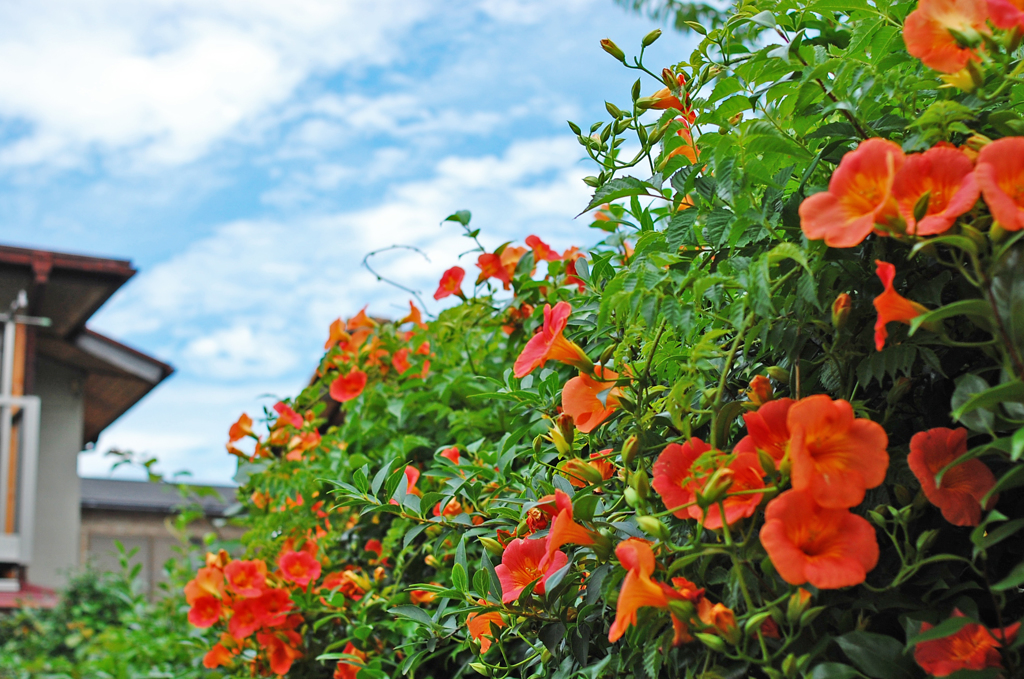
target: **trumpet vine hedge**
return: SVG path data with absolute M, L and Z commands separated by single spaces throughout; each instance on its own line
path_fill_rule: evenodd
M 1018 0 L 779 0 L 746 0 L 708 26 L 683 22 L 703 39 L 677 64 L 648 64 L 643 55 L 660 31 L 627 50 L 606 39 L 603 50 L 639 78 L 591 127 L 569 124 L 593 165 L 593 201 L 580 207 L 602 240 L 587 250 L 554 251 L 540 234 L 493 249 L 465 210 L 447 218 L 477 250 L 439 275 L 436 299 L 455 303 L 427 321 L 413 301 L 408 317 L 386 322 L 367 310 L 333 324 L 313 383 L 255 421 L 245 414 L 231 427 L 229 452 L 239 457 L 245 554 L 211 553 L 185 589 L 189 620 L 205 637 L 203 665 L 225 675 L 378 679 L 385 677 L 752 677 L 817 679 L 1022 676 L 1020 621 L 1024 612 L 1024 230 L 1024 12 Z

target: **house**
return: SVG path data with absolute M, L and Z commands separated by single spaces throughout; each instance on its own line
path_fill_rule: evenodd
M 81 479 L 80 563 L 89 562 L 100 571 L 120 571 L 120 564 L 116 546 L 119 542 L 127 552 L 135 551 L 129 562 L 140 565 L 140 571 L 137 580 L 145 592 L 156 593 L 159 585 L 165 578 L 162 566 L 167 560 L 175 556 L 183 538 L 197 543 L 205 533 L 216 532 L 222 540 L 239 540 L 243 531 L 240 527 L 226 525 L 224 518 L 236 504 L 236 488 L 227 486 L 189 486 L 191 490 L 200 491 L 185 498 L 174 484 L 105 479 Z M 186 535 L 177 535 L 173 528 L 174 519 L 182 506 L 197 506 L 205 517 L 189 524 Z
M 95 442 L 102 431 L 172 373 L 171 366 L 87 328 L 88 319 L 136 272 L 129 261 L 0 246 L 0 313 L 4 330 L 0 368 L 0 608 L 26 598 L 47 598 L 46 590 L 61 586 L 64 573 L 78 566 L 81 558 L 81 496 L 76 457 L 87 444 Z

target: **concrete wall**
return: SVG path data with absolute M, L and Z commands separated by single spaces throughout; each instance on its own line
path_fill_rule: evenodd
M 64 584 L 64 575 L 79 565 L 80 491 L 77 470 L 77 457 L 83 446 L 84 401 L 83 392 L 85 373 L 39 356 L 35 381 L 35 394 L 41 397 L 40 436 L 34 539 L 32 561 L 28 571 L 28 579 L 33 584 L 57 589 Z
M 89 562 L 100 571 L 121 572 L 116 542 L 120 542 L 126 550 L 138 549 L 129 563 L 142 565 L 138 578 L 142 590 L 155 595 L 160 593 L 159 585 L 167 580 L 163 567 L 170 558 L 180 558 L 180 553 L 175 549 L 181 545 L 179 538 L 171 532 L 167 524 L 174 518 L 167 514 L 90 509 L 82 509 L 81 514 L 81 563 Z M 193 522 L 187 529 L 188 537 L 194 545 L 201 544 L 201 537 L 208 532 L 216 532 L 223 540 L 239 540 L 244 532 L 240 527 L 232 526 L 217 527 L 207 520 Z

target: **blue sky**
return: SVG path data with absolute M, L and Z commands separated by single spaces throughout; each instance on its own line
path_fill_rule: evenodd
M 50 0 L 40 3 L 5 3 L 0 9 L 0 235 L 2 243 L 131 259 L 140 271 L 93 319 L 91 327 L 171 363 L 178 372 L 103 434 L 95 451 L 79 456 L 82 476 L 108 476 L 107 448 L 119 447 L 157 456 L 165 474 L 188 469 L 196 481 L 229 482 L 235 461 L 223 451 L 227 428 L 243 409 L 255 415 L 277 395 L 292 395 L 306 382 L 322 350 L 329 322 L 369 304 L 372 313 L 392 316 L 407 303 L 408 295 L 377 282 L 358 265 L 368 251 L 396 243 L 420 246 L 432 261 L 399 252 L 378 259 L 381 271 L 427 293 L 465 247 L 456 227 L 438 223 L 456 209 L 470 209 L 490 246 L 536 232 L 559 249 L 595 241 L 584 220 L 573 220 L 590 195 L 580 178 L 593 172 L 564 121 L 588 124 L 605 118 L 604 100 L 625 103 L 635 77 L 600 49 L 598 40 L 610 36 L 630 54 L 654 24 L 605 0 L 376 0 L 372 3 L 349 0 Z M 694 39 L 668 32 L 647 54 L 653 71 L 688 57 Z M 645 95 L 661 87 L 648 79 Z

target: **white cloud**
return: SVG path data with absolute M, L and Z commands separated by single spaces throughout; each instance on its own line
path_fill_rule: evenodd
M 439 225 L 440 220 L 458 208 L 472 208 L 483 239 L 493 245 L 538 232 L 556 248 L 579 242 L 580 233 L 572 218 L 588 197 L 575 140 L 563 137 L 513 143 L 502 156 L 448 157 L 439 161 L 433 177 L 393 187 L 382 204 L 360 211 L 300 218 L 288 223 L 271 219 L 227 223 L 169 260 L 144 271 L 101 312 L 93 324 L 117 336 L 143 343 L 186 373 L 241 381 L 257 374 L 270 379 L 312 368 L 329 324 L 337 316 L 351 314 L 370 301 L 377 313 L 390 314 L 408 299 L 408 294 L 384 285 L 359 265 L 366 253 L 398 243 L 420 247 L 431 260 L 408 250 L 388 251 L 373 259 L 373 266 L 385 276 L 422 291 L 428 300 L 439 276 L 469 245 L 456 224 Z
M 38 164 L 73 165 L 88 151 L 116 152 L 131 151 L 134 159 L 165 164 L 188 162 L 206 153 L 212 145 L 291 97 L 296 87 L 314 74 L 352 64 L 363 66 L 393 59 L 400 41 L 394 39 L 425 14 L 428 0 L 378 0 L 370 4 L 353 0 L 123 0 L 52 0 L 44 3 L 4 3 L 0 8 L 0 116 L 28 123 L 31 132 L 0 150 L 0 162 L 10 165 Z

